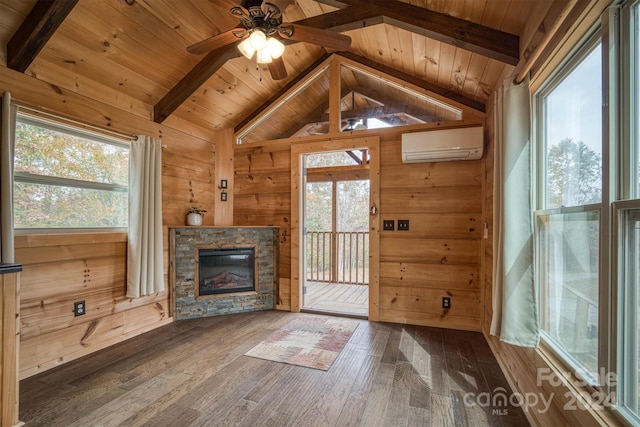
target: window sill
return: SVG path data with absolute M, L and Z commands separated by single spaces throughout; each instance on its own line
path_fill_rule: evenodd
M 539 386 L 545 390 L 550 390 L 555 394 L 554 400 L 569 417 L 574 419 L 581 425 L 601 425 L 605 426 L 618 425 L 631 425 L 620 417 L 612 406 L 605 403 L 607 398 L 607 391 L 596 389 L 577 376 L 572 368 L 567 365 L 547 344 L 541 341 L 536 353 L 543 363 L 537 366 L 545 365 L 549 367 L 549 372 L 540 372 L 546 368 L 537 368 L 536 377 Z

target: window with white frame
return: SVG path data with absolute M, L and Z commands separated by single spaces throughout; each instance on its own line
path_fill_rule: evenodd
M 16 126 L 14 173 L 14 220 L 16 229 L 83 228 L 118 228 L 127 226 L 128 214 L 128 177 L 129 145 L 125 142 L 77 128 L 25 114 L 18 114 Z
M 536 95 L 536 110 L 539 118 L 539 187 L 543 193 L 539 195 L 535 222 L 537 250 L 536 266 L 540 292 L 540 317 L 544 340 L 572 366 L 573 370 L 590 382 L 595 383 L 598 371 L 599 337 L 599 306 L 600 214 L 602 195 L 602 61 L 600 38 L 590 40 Z
M 627 0 L 603 13 L 599 34 L 605 42 L 602 49 L 599 39 L 588 42 L 536 93 L 537 189 L 535 220 L 536 229 L 536 268 L 540 297 L 541 324 L 543 339 L 566 363 L 567 371 L 580 375 L 612 402 L 615 411 L 633 425 L 640 425 L 640 0 Z
M 614 203 L 615 239 L 614 243 L 617 253 L 617 263 L 616 278 L 618 294 L 618 329 L 617 333 L 618 375 L 618 408 L 625 418 L 635 425 L 640 425 L 640 226 L 640 54 L 640 1 L 636 0 L 622 6 L 622 40 L 628 40 L 628 45 L 622 44 L 621 49 L 623 72 L 622 93 L 632 95 L 627 98 L 623 96 L 622 117 L 623 129 L 621 133 L 621 171 L 630 171 L 621 177 L 623 191 L 622 200 Z

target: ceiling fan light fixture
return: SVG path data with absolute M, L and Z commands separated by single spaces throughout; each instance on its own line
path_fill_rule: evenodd
M 260 51 L 264 49 L 267 45 L 267 38 L 265 33 L 261 30 L 255 29 L 250 35 L 248 40 L 252 46 L 256 51 Z
M 253 56 L 255 54 L 256 50 L 251 43 L 249 38 L 245 39 L 245 40 L 238 44 L 238 49 L 246 58 L 250 60 Z
M 272 62 L 272 57 L 269 51 L 269 49 L 261 49 L 263 50 L 258 50 L 256 56 L 256 62 L 259 64 L 267 64 Z
M 268 37 L 266 45 L 266 50 L 269 51 L 270 55 L 273 59 L 277 59 L 283 55 L 285 48 L 284 44 L 277 39 L 273 37 Z

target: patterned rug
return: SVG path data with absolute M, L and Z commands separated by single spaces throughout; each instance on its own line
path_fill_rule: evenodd
M 301 316 L 289 322 L 246 353 L 245 355 L 257 358 L 322 370 L 328 370 L 348 341 L 358 325 L 358 321 L 352 319 L 336 318 L 321 316 Z

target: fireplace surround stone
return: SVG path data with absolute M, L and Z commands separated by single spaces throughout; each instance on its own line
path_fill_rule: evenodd
M 252 311 L 269 310 L 276 308 L 274 304 L 278 279 L 279 227 L 177 227 L 169 229 L 170 249 L 170 282 L 172 314 L 178 320 Z M 248 246 L 255 247 L 256 283 L 256 292 L 233 293 L 202 296 L 197 295 L 196 271 L 199 249 L 230 249 Z

